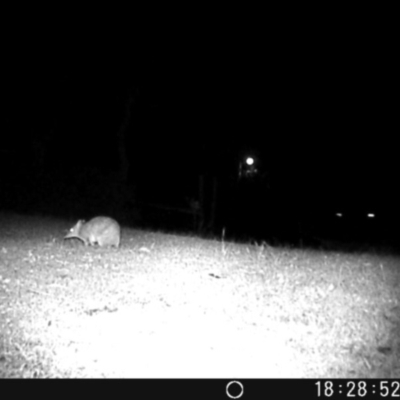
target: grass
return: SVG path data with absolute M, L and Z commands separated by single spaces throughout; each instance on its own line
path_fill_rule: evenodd
M 38 377 L 233 378 L 400 378 L 400 265 L 397 256 L 367 251 L 359 252 L 323 251 L 270 246 L 266 243 L 258 244 L 235 243 L 225 240 L 211 240 L 124 228 L 120 249 L 111 249 L 84 247 L 77 241 L 63 241 L 62 237 L 73 222 L 47 218 L 4 215 L 0 217 L 0 377 Z

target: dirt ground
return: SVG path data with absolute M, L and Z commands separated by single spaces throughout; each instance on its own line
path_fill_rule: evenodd
M 400 378 L 400 263 L 397 257 L 373 253 L 345 253 L 272 247 L 265 243 L 243 244 L 123 228 L 121 247 L 117 249 L 85 247 L 77 240 L 61 240 L 71 222 L 47 218 L 16 216 L 1 216 L 0 232 L 0 377 L 93 377 L 176 378 Z

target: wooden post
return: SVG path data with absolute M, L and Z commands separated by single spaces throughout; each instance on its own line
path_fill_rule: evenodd
M 205 222 L 205 190 L 204 179 L 204 175 L 199 175 L 199 204 L 200 206 L 198 220 L 198 224 L 197 228 L 199 232 L 202 232 L 204 228 Z

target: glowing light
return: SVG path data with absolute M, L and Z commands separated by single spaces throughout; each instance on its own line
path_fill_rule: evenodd
M 343 217 L 343 214 L 339 212 L 339 213 L 334 214 L 337 215 L 335 216 L 339 218 Z
M 246 160 L 246 164 L 250 166 L 254 164 L 254 159 L 251 157 L 247 157 Z
M 367 218 L 375 218 L 375 214 L 373 213 L 368 213 L 367 216 Z

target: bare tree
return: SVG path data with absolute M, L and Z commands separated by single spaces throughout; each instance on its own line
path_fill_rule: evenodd
M 128 156 L 127 143 L 127 138 L 132 117 L 139 96 L 139 92 L 138 88 L 132 88 L 129 92 L 125 104 L 123 117 L 119 128 L 117 132 L 117 145 L 118 161 L 117 178 L 115 183 L 114 206 L 118 212 L 123 209 L 127 201 L 132 197 L 133 193 L 132 194 L 133 188 L 129 184 L 128 179 L 130 167 L 130 161 Z

